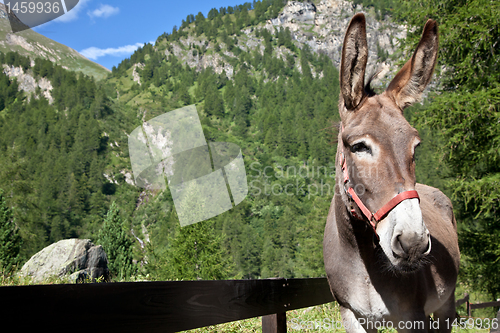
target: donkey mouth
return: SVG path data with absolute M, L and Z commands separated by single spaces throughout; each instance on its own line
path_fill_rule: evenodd
M 427 261 L 424 256 L 423 258 L 416 259 L 411 261 L 406 259 L 402 260 L 399 261 L 395 266 L 395 270 L 403 274 L 416 272 L 417 271 L 424 267 L 427 262 Z
M 409 262 L 411 261 L 404 260 L 400 262 L 394 266 L 394 270 L 402 274 L 408 274 L 413 273 L 421 269 L 428 262 L 425 258 L 421 258 L 421 259 L 415 261 Z
M 420 251 L 412 250 L 414 251 L 409 251 L 408 255 L 402 256 L 399 255 L 390 250 L 384 249 L 384 246 L 378 246 L 377 249 L 378 249 L 377 254 L 379 264 L 383 271 L 392 274 L 390 275 L 402 276 L 414 273 L 425 267 L 425 266 L 432 261 L 429 258 L 428 253 L 423 253 Z
M 423 252 L 421 247 L 417 246 L 413 247 L 402 253 L 393 251 L 393 256 L 396 260 L 396 263 L 394 265 L 395 270 L 401 273 L 411 273 L 416 271 L 422 268 L 428 261 L 426 256 L 430 253 L 431 245 L 430 239 Z

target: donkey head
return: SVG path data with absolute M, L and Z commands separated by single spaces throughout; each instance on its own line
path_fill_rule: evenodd
M 437 23 L 429 19 L 424 28 L 422 37 L 411 59 L 405 64 L 382 94 L 376 95 L 365 87 L 364 79 L 368 53 L 365 17 L 360 12 L 352 18 L 346 33 L 343 47 L 340 76 L 341 90 L 339 108 L 343 128 L 339 136 L 339 154 L 342 153 L 349 173 L 349 186 L 353 187 L 360 199 L 371 212 L 375 212 L 401 192 L 414 190 L 416 182 L 414 152 L 420 141 L 417 130 L 412 127 L 403 116 L 403 109 L 418 100 L 431 78 L 437 60 L 438 42 Z M 418 197 L 401 202 L 386 214 L 375 227 L 380 240 L 380 246 L 396 271 L 412 271 L 419 268 L 423 259 L 430 251 L 430 236 L 423 220 Z M 344 196 L 345 205 L 353 207 L 355 215 L 363 216 L 357 205 L 353 205 L 348 196 Z

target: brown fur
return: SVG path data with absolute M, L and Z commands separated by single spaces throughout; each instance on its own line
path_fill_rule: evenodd
M 420 197 L 421 218 L 430 236 L 430 253 L 423 253 L 429 241 L 422 237 L 410 236 L 408 256 L 400 266 L 394 266 L 388 258 L 389 254 L 374 242 L 373 232 L 365 222 L 354 218 L 350 212 L 350 207 L 354 207 L 360 216 L 360 211 L 342 190 L 334 195 L 327 220 L 324 238 L 324 262 L 332 293 L 340 304 L 344 323 L 363 318 L 374 321 L 390 320 L 395 323 L 408 320 L 421 320 L 427 322 L 423 329 L 400 330 L 400 332 L 429 332 L 427 317 L 433 312 L 435 320 L 440 319 L 440 332 L 450 332 L 451 328 L 444 327 L 446 319 L 453 321 L 455 313 L 454 302 L 454 292 L 460 257 L 458 246 L 455 221 L 450 200 L 437 189 L 416 183 L 415 176 L 414 149 L 419 140 L 418 133 L 404 118 L 402 112 L 403 108 L 418 100 L 431 78 L 437 58 L 438 43 L 437 24 L 431 20 L 426 23 L 421 40 L 412 58 L 405 64 L 384 93 L 370 97 L 364 90 L 364 75 L 368 52 L 364 15 L 359 13 L 353 17 L 347 30 L 343 49 L 341 71 L 341 92 L 339 110 L 344 130 L 339 133 L 336 184 L 344 184 L 339 162 L 339 154 L 344 151 L 352 184 L 362 184 L 365 190 L 359 197 L 373 213 L 401 191 L 417 190 Z M 353 152 L 353 143 L 361 141 L 370 145 L 372 155 Z M 379 223 L 376 230 L 389 228 L 389 217 Z M 347 332 L 376 332 L 366 325 L 363 329 L 357 330 L 350 328 Z

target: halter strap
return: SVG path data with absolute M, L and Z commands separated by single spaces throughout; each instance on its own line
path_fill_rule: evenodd
M 401 202 L 408 199 L 419 198 L 418 192 L 415 190 L 410 190 L 399 193 L 373 214 L 363 203 L 355 191 L 353 187 L 346 187 L 348 182 L 350 181 L 346 160 L 346 159 L 342 150 L 340 154 L 341 161 L 340 161 L 344 179 L 344 189 L 349 198 L 354 201 L 368 221 L 378 239 L 379 237 L 376 231 L 376 224 Z M 356 218 L 363 221 L 363 218 L 359 217 L 355 210 L 351 208 L 351 214 Z M 344 129 L 342 124 L 342 131 Z

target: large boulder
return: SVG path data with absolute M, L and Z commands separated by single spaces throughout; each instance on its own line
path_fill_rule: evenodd
M 67 278 L 72 282 L 81 282 L 87 280 L 94 281 L 101 277 L 106 281 L 109 277 L 108 262 L 106 254 L 101 246 L 96 246 L 88 239 L 66 239 L 50 245 L 31 257 L 29 261 L 25 263 L 20 272 L 21 276 L 32 277 L 33 281 L 39 283 L 51 278 L 55 277 L 64 279 Z

